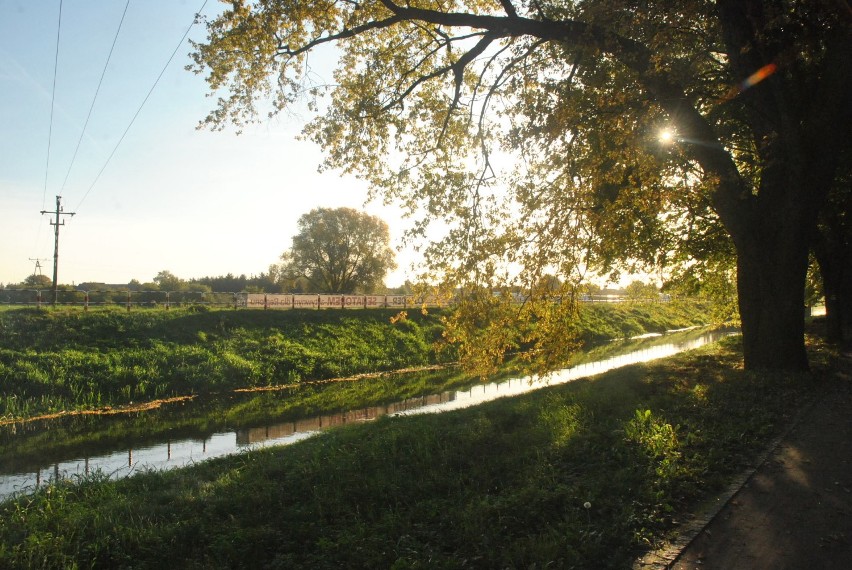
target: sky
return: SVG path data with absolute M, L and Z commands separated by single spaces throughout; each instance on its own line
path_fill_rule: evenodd
M 45 275 L 52 276 L 54 241 L 53 217 L 39 212 L 55 210 L 56 196 L 61 196 L 65 223 L 60 229 L 59 283 L 150 281 L 163 269 L 185 279 L 228 274 L 256 274 L 266 271 L 290 245 L 299 216 L 317 207 L 355 207 L 389 223 L 394 247 L 399 245 L 404 226 L 397 209 L 374 203 L 365 205 L 367 185 L 333 172 L 317 173 L 323 154 L 315 144 L 295 140 L 309 114 L 275 118 L 237 134 L 235 128 L 217 132 L 195 128 L 214 106 L 203 77 L 185 70 L 191 48 L 185 39 L 158 82 L 157 78 L 202 6 L 203 0 L 123 0 L 62 0 L 60 25 L 60 0 L 0 0 L 0 284 L 19 283 L 34 272 L 37 258 Z M 400 268 L 385 279 L 389 286 L 401 285 L 414 258 L 410 251 L 401 251 L 396 258 Z M 330 80 L 333 61 L 314 62 L 314 73 Z M 224 5 L 208 0 L 201 13 L 213 17 Z M 196 24 L 187 37 L 199 41 L 205 39 L 204 27 Z M 127 5 L 119 35 L 115 35 Z M 114 49 L 104 72 L 113 41 Z

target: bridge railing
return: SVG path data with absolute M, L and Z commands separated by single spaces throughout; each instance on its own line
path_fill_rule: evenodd
M 449 304 L 433 297 L 424 298 L 407 295 L 357 295 L 285 294 L 234 292 L 215 292 L 196 290 L 169 291 L 112 289 L 94 290 L 61 289 L 56 292 L 55 304 L 52 289 L 14 289 L 8 288 L 0 290 L 0 306 L 24 306 L 45 307 L 55 305 L 65 307 L 80 307 L 86 310 L 97 307 L 121 306 L 129 310 L 136 308 L 165 308 L 192 306 L 227 307 L 237 309 L 265 309 L 270 310 L 343 308 L 348 309 L 393 308 L 411 308 L 425 305 L 432 307 L 445 306 Z
M 436 307 L 449 306 L 449 300 L 430 296 L 394 295 L 337 295 L 315 294 L 284 294 L 237 292 L 214 292 L 198 290 L 165 291 L 151 290 L 103 289 L 87 290 L 61 289 L 56 292 L 56 305 L 67 307 L 81 307 L 86 310 L 95 307 L 121 306 L 129 310 L 136 308 L 165 308 L 192 306 L 225 307 L 237 309 L 263 309 L 270 310 L 343 308 L 350 309 Z M 41 307 L 54 305 L 52 289 L 7 289 L 0 289 L 0 306 L 30 306 Z M 577 299 L 582 303 L 619 303 L 629 301 L 626 297 L 618 295 L 582 295 Z M 668 302 L 672 297 L 661 294 L 658 299 L 648 299 L 643 301 Z

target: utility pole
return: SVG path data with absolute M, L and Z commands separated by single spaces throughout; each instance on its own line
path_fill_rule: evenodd
M 35 263 L 34 271 L 33 275 L 37 275 L 41 276 L 42 274 L 42 267 L 40 262 L 42 261 L 46 261 L 48 259 L 44 258 L 27 258 L 31 261 L 34 261 Z
M 55 226 L 55 245 L 54 254 L 53 277 L 52 288 L 53 296 L 52 307 L 56 306 L 58 294 L 58 269 L 59 247 L 59 230 L 60 226 L 65 225 L 64 221 L 60 221 L 60 216 L 65 215 L 73 216 L 76 213 L 64 213 L 61 204 L 61 196 L 56 196 L 56 207 L 55 211 L 41 211 L 42 215 L 49 213 L 55 215 L 55 221 L 51 221 L 49 224 Z

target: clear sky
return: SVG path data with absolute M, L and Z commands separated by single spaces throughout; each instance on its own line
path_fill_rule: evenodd
M 163 269 L 185 278 L 227 274 L 256 274 L 266 270 L 289 247 L 299 216 L 316 207 L 364 207 L 366 186 L 354 179 L 316 171 L 323 155 L 314 144 L 294 140 L 307 116 L 276 118 L 242 133 L 195 129 L 213 105 L 203 78 L 184 70 L 191 47 L 184 41 L 121 144 L 117 144 L 204 0 L 131 0 L 82 140 L 83 129 L 127 0 L 63 0 L 59 27 L 60 0 L 0 0 L 0 283 L 18 283 L 34 272 L 33 258 L 41 258 L 44 275 L 52 275 L 53 228 L 41 210 L 53 210 L 59 194 L 66 212 L 77 212 L 60 230 L 60 283 L 149 281 Z M 389 222 L 395 246 L 403 229 L 398 210 L 369 203 L 364 210 Z M 404 253 L 397 258 L 401 268 L 386 280 L 391 287 L 401 283 L 412 256 Z M 223 8 L 219 1 L 209 0 L 202 13 L 211 16 Z M 202 41 L 206 32 L 201 25 L 192 28 L 188 37 Z M 54 92 L 54 60 L 57 64 Z

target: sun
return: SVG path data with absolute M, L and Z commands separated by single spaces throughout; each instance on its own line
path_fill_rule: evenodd
M 665 129 L 661 129 L 658 135 L 659 141 L 664 144 L 669 144 L 675 141 L 675 134 L 672 130 L 668 128 L 663 128 Z

